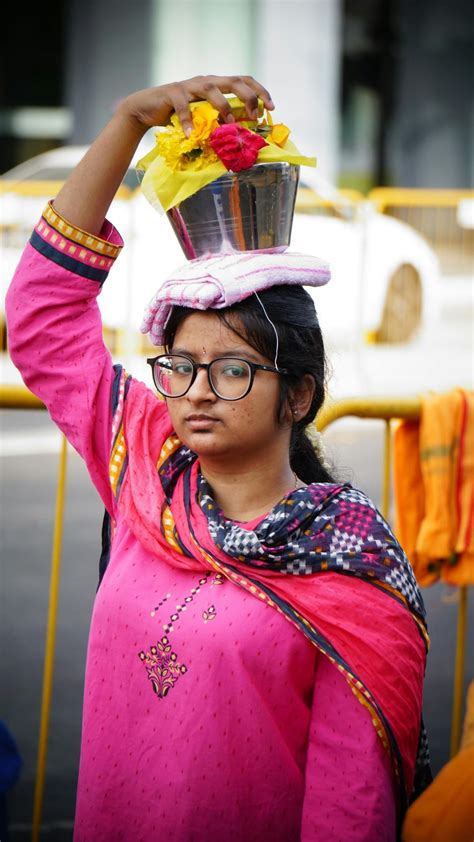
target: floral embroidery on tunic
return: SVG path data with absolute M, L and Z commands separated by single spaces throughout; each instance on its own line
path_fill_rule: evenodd
M 194 599 L 200 592 L 202 587 L 207 584 L 212 574 L 207 572 L 191 590 L 189 595 L 184 598 L 176 607 L 176 612 L 170 615 L 169 622 L 163 625 L 163 631 L 167 634 L 175 630 L 174 624 L 180 619 L 181 613 L 187 609 L 188 605 L 192 603 Z M 222 585 L 226 582 L 222 573 L 216 573 L 213 578 L 211 584 L 211 589 L 216 585 Z M 150 613 L 150 617 L 154 617 L 161 606 L 172 596 L 168 593 L 153 609 Z M 214 616 L 216 616 L 215 606 L 211 606 Z M 203 619 L 207 620 L 209 617 L 204 618 L 205 611 L 203 613 Z
M 187 672 L 187 667 L 177 661 L 177 654 L 173 651 L 167 637 L 163 636 L 156 646 L 151 646 L 149 652 L 140 651 L 139 656 L 140 660 L 144 663 L 148 677 L 151 682 L 154 693 L 160 698 L 164 698 L 175 684 L 180 676 Z
M 176 612 L 170 615 L 169 622 L 163 625 L 165 635 L 158 641 L 156 646 L 151 646 L 149 652 L 139 651 L 139 657 L 145 667 L 154 692 L 160 698 L 164 698 L 175 684 L 180 676 L 187 672 L 187 667 L 177 661 L 177 654 L 173 651 L 167 635 L 175 629 L 174 625 L 180 618 L 187 607 L 200 592 L 202 587 L 207 584 L 212 575 L 209 571 L 202 577 L 180 604 L 176 605 Z M 217 614 L 215 606 L 211 605 L 201 614 L 204 624 L 216 618 Z M 171 594 L 167 593 L 153 609 L 150 613 L 151 618 L 155 616 L 160 607 L 170 598 Z M 215 573 L 211 583 L 211 588 L 215 585 L 223 585 L 225 581 L 222 573 Z
M 216 610 L 214 605 L 210 605 L 207 610 L 202 613 L 202 617 L 203 619 L 205 624 L 209 621 L 215 619 L 216 615 Z

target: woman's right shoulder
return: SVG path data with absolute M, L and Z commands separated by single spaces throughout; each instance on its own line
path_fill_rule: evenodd
M 144 382 L 133 377 L 120 365 L 114 365 L 115 376 L 112 391 L 112 406 L 113 414 L 122 408 L 122 412 L 129 422 L 133 420 L 134 423 L 148 421 L 170 421 L 166 402 L 151 388 Z

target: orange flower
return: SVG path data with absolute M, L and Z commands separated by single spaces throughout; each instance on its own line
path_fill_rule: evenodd
M 283 147 L 286 143 L 290 134 L 290 129 L 286 125 L 282 124 L 275 124 L 272 126 L 272 130 L 269 136 L 269 141 L 275 144 L 280 147 Z

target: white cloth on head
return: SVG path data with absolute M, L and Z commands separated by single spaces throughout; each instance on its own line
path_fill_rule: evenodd
M 153 345 L 162 345 L 165 327 L 173 306 L 183 306 L 198 310 L 229 307 L 253 294 L 273 286 L 290 284 L 302 286 L 318 286 L 326 284 L 331 278 L 328 264 L 315 257 L 293 252 L 247 251 L 223 255 L 197 258 L 178 268 L 161 286 L 147 307 L 141 327 L 141 333 L 148 333 Z

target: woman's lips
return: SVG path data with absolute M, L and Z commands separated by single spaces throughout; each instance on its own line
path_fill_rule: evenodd
M 208 416 L 200 414 L 194 414 L 189 416 L 185 420 L 186 424 L 193 430 L 201 431 L 210 429 L 214 425 L 218 422 L 218 419 Z

